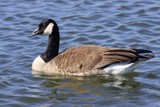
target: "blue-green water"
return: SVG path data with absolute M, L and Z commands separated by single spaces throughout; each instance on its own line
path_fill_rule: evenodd
M 159 0 L 102 0 L 78 0 L 80 1 L 68 0 L 65 1 L 61 0 L 1 0 L 0 3 L 0 107 L 82 107 L 156 107 L 160 107 L 160 68 L 159 64 L 160 58 L 160 2 Z M 142 48 L 152 50 L 155 54 L 155 58 L 149 61 L 142 63 L 135 71 L 135 73 L 121 76 L 97 77 L 59 77 L 55 76 L 49 77 L 32 75 L 31 65 L 33 60 L 46 48 L 47 42 L 47 37 L 41 37 L 41 36 L 30 39 L 28 37 L 36 27 L 39 22 L 45 18 L 51 18 L 57 21 L 60 29 L 61 41 L 60 51 L 61 51 L 72 46 L 88 44 L 101 45 L 110 47 L 133 48 Z

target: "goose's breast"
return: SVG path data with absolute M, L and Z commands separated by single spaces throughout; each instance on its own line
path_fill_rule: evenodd
M 40 57 L 40 55 L 33 61 L 32 66 L 32 70 L 37 71 L 42 71 L 44 67 L 46 64 L 44 60 Z

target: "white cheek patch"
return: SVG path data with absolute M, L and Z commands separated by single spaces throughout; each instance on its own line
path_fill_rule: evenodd
M 55 24 L 51 23 L 45 28 L 47 29 L 45 29 L 43 34 L 45 34 L 50 35 L 52 32 L 54 25 Z

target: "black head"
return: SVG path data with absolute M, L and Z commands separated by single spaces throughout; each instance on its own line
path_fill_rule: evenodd
M 55 21 L 51 19 L 45 19 L 41 21 L 37 28 L 30 36 L 30 37 L 34 37 L 33 36 L 41 34 L 50 35 L 52 34 L 54 26 L 55 27 L 57 27 L 57 25 Z

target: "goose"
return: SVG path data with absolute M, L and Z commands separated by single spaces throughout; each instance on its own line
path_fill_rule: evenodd
M 50 19 L 45 19 L 40 22 L 40 23 L 37 28 L 29 37 L 32 37 L 36 35 L 49 35 L 48 44 L 47 49 L 34 60 L 32 64 L 32 71 L 33 71 L 39 74 L 52 75 L 63 75 L 84 76 L 89 76 L 102 75 L 111 74 L 115 75 L 128 73 L 133 71 L 137 66 L 140 62 L 148 60 L 154 57 L 154 56 L 153 52 L 149 50 L 141 49 L 112 48 L 104 47 L 105 46 L 89 45 L 76 46 L 66 49 L 59 53 L 59 47 L 60 37 L 59 28 L 57 24 L 54 20 Z

